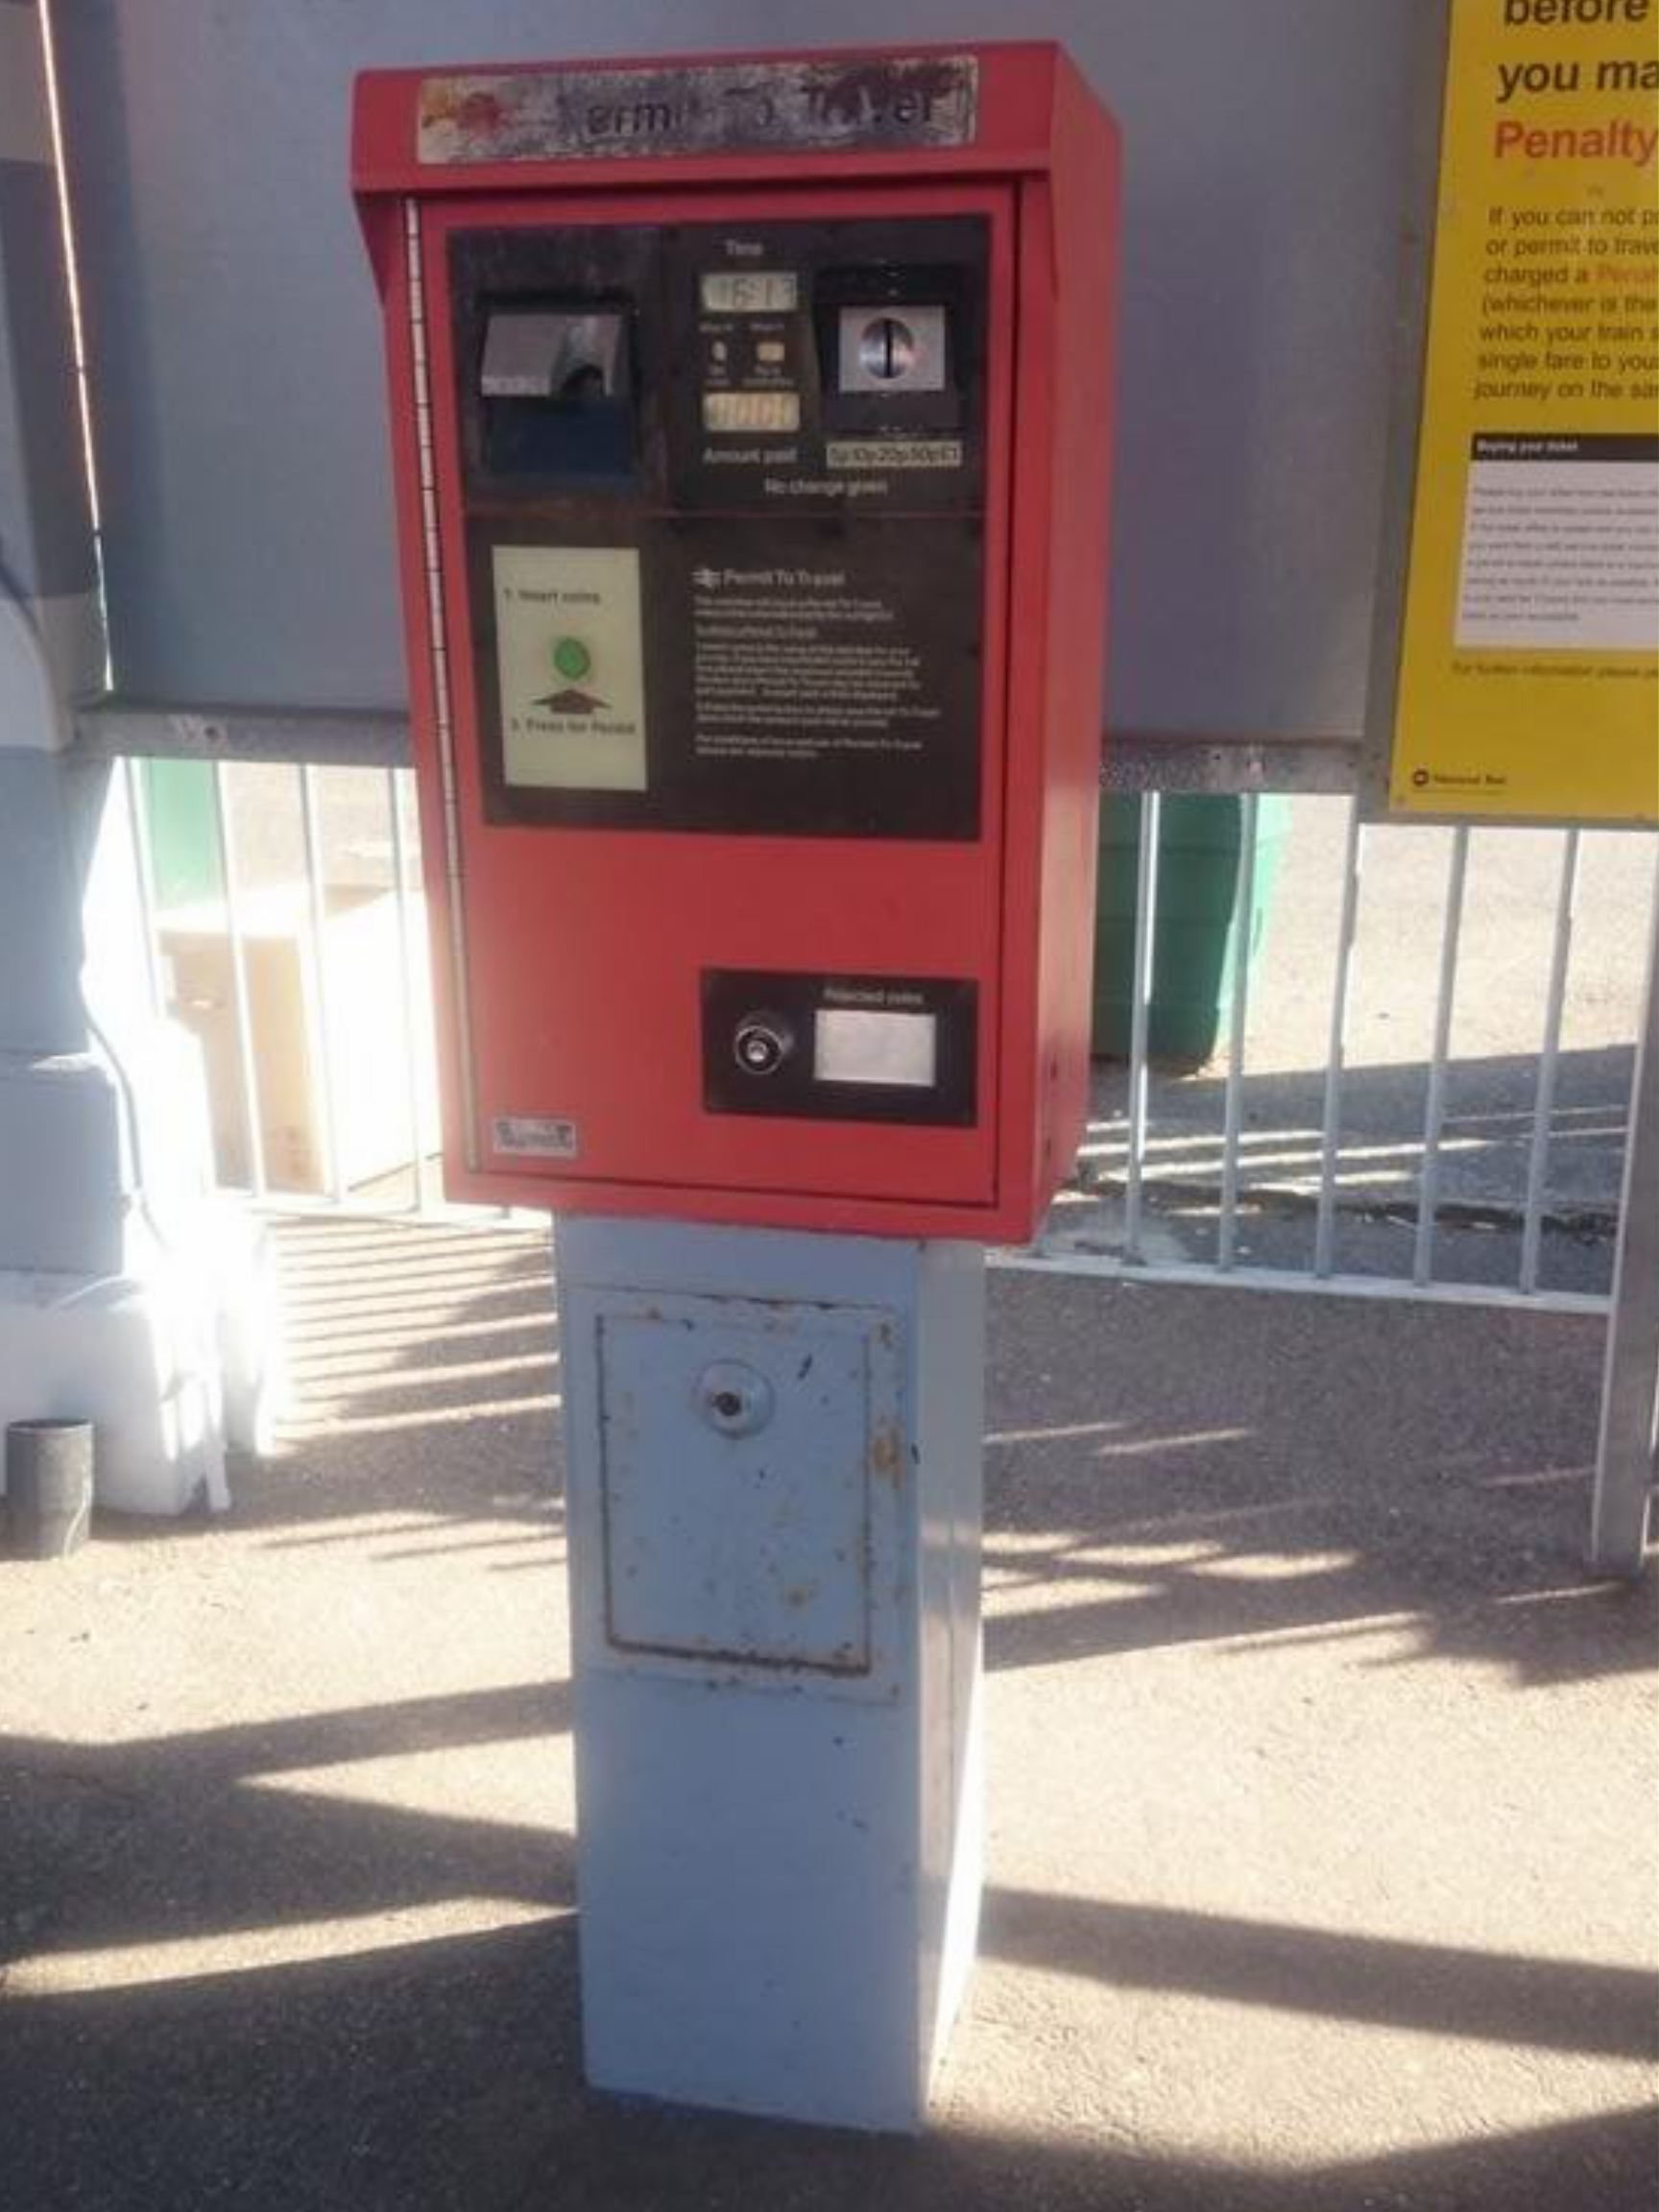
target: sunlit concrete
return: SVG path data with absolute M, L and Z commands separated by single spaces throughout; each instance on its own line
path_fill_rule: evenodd
M 1650 1724 L 1655 1596 L 1589 1582 L 1580 1553 L 1600 1343 L 1593 1319 L 994 1278 L 987 1600 L 991 1838 L 983 1960 L 928 2140 L 903 2152 L 597 2102 L 582 2089 L 561 1511 L 553 1408 L 518 1408 L 520 1374 L 446 1371 L 443 1332 L 397 1299 L 396 1254 L 428 1250 L 419 1231 L 361 1227 L 389 1282 L 368 1325 L 385 1356 L 380 1389 L 325 1375 L 268 1469 L 240 1469 L 232 1517 L 137 1535 L 111 1525 L 61 1569 L 0 1565 L 0 1938 L 5 1954 L 0 2200 L 108 2212 L 230 2199 L 257 2212 L 330 2212 L 344 2200 L 484 2212 L 746 2204 L 908 2212 L 1349 2212 L 1373 2201 L 1409 2212 L 1651 2212 L 1659 1746 Z M 482 1237 L 449 1317 L 547 1317 L 528 1238 Z M 317 1221 L 284 1232 L 285 1278 L 308 1305 L 299 1361 L 332 1340 L 324 1278 L 341 1278 L 347 1230 Z M 403 1427 L 329 1431 L 363 1406 Z

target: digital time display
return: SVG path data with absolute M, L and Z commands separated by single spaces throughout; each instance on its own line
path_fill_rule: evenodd
M 743 271 L 704 272 L 700 280 L 701 304 L 704 312 L 725 314 L 787 314 L 797 309 L 799 294 L 798 276 L 794 271 Z

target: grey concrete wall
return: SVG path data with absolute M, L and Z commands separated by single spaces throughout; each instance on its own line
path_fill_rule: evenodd
M 375 308 L 345 185 L 349 79 L 360 66 L 739 46 L 1057 36 L 1067 40 L 1125 125 L 1127 238 L 1113 705 L 1118 720 L 1139 727 L 1298 734 L 1360 727 L 1384 446 L 1395 266 L 1414 67 L 1442 17 L 1438 0 L 297 0 L 228 7 L 215 0 L 80 0 L 60 12 L 72 164 L 91 325 L 117 679 L 128 692 L 191 703 L 394 705 L 402 696 Z
M 95 553 L 75 376 L 70 300 L 64 277 L 59 197 L 47 96 L 45 51 L 38 0 L 0 0 L 0 747 L 58 745 L 67 731 L 50 694 L 83 697 L 102 687 L 105 660 Z M 36 660 L 44 654 L 51 674 L 43 717 Z
M 97 637 L 94 558 L 73 381 L 73 355 L 37 10 L 34 0 L 0 0 L 0 1276 L 24 1271 L 105 1274 L 121 1264 L 123 1214 L 120 1148 L 114 1094 L 105 1071 L 91 1058 L 78 981 L 83 950 L 60 744 L 66 728 L 60 702 L 89 671 L 81 646 Z

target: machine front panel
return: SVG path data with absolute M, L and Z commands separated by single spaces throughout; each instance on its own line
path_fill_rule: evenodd
M 896 193 L 827 196 L 790 221 L 690 199 L 662 221 L 541 219 L 526 204 L 452 205 L 431 228 L 427 258 L 445 543 L 479 1163 L 560 1178 L 991 1204 L 995 1198 L 1010 276 L 1005 205 L 993 191 L 928 192 L 925 213 Z M 775 1068 L 741 1057 L 770 1021 L 791 1039 Z
M 983 218 L 465 229 L 449 245 L 479 730 L 490 818 L 736 833 L 973 839 L 979 830 L 979 606 L 983 589 L 985 223 Z

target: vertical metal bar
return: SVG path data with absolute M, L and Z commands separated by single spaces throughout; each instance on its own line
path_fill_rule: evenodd
M 1158 851 L 1161 830 L 1161 794 L 1149 791 L 1141 798 L 1135 933 L 1129 1098 L 1128 1165 L 1125 1205 L 1125 1258 L 1138 1262 L 1142 1256 L 1143 1185 L 1149 1114 L 1148 1038 L 1155 971 Z
M 344 1153 L 338 1113 L 338 1091 L 334 1062 L 334 1033 L 330 1016 L 325 941 L 326 918 L 325 882 L 313 764 L 306 762 L 298 767 L 309 917 L 312 979 L 320 1037 L 320 1075 L 326 1152 L 325 1180 L 328 1197 L 337 1205 L 347 1197 Z
M 1633 1577 L 1643 1569 L 1655 1468 L 1655 1426 L 1659 1406 L 1659 889 L 1655 891 L 1645 1011 L 1633 1090 L 1623 1184 L 1621 1232 L 1608 1338 L 1589 1547 L 1591 1566 L 1606 1574 Z
M 1316 1216 L 1314 1273 L 1318 1279 L 1328 1279 L 1334 1270 L 1337 1167 L 1341 1139 L 1341 1114 L 1346 1027 L 1356 962 L 1364 825 L 1358 797 L 1351 802 L 1344 854 L 1342 893 L 1328 1043 L 1321 1144 L 1321 1175 Z
M 153 1014 L 163 1020 L 169 1010 L 156 927 L 154 867 L 141 763 L 130 755 L 122 762 L 124 792 L 145 963 Z
M 247 979 L 234 836 L 228 802 L 228 771 L 227 762 L 217 759 L 212 766 L 215 831 L 228 936 L 238 1064 L 243 1094 L 244 1122 L 252 1194 L 260 1199 L 267 1193 L 266 1170 L 259 1117 L 257 1078 Z
M 1575 826 L 1566 832 L 1563 844 L 1542 1046 L 1535 1100 L 1525 1206 L 1520 1285 L 1523 1294 L 1535 1294 L 1539 1286 L 1543 1214 L 1559 1062 L 1559 1051 L 1575 926 L 1581 854 L 1581 832 Z
M 1234 930 L 1234 993 L 1225 1099 L 1221 1197 L 1217 1243 L 1217 1265 L 1225 1273 L 1235 1266 L 1239 1169 L 1238 1160 L 1251 970 L 1260 796 L 1255 792 L 1245 794 L 1241 813 L 1242 845 Z
M 461 853 L 459 783 L 457 780 L 437 492 L 420 201 L 412 196 L 404 202 L 405 259 L 412 371 L 415 390 L 417 441 L 426 560 L 432 711 L 440 773 L 450 984 L 456 1029 L 456 1081 L 461 1112 L 461 1146 L 466 1166 L 476 1170 L 480 1163 L 478 1110 L 473 1061 L 469 973 L 467 954 L 466 894 Z
M 1455 1006 L 1470 839 L 1470 827 L 1461 824 L 1454 830 L 1443 929 L 1441 965 L 1426 1111 L 1413 1260 L 1413 1284 L 1420 1288 L 1431 1282 L 1433 1248 L 1437 1218 L 1440 1157 L 1447 1099 L 1449 1056 Z
M 411 1211 L 423 1212 L 429 1199 L 428 1177 L 421 1103 L 421 1087 L 416 1021 L 416 999 L 411 966 L 413 948 L 409 904 L 400 771 L 392 767 L 386 771 L 397 930 L 407 1104 L 413 1165 Z

